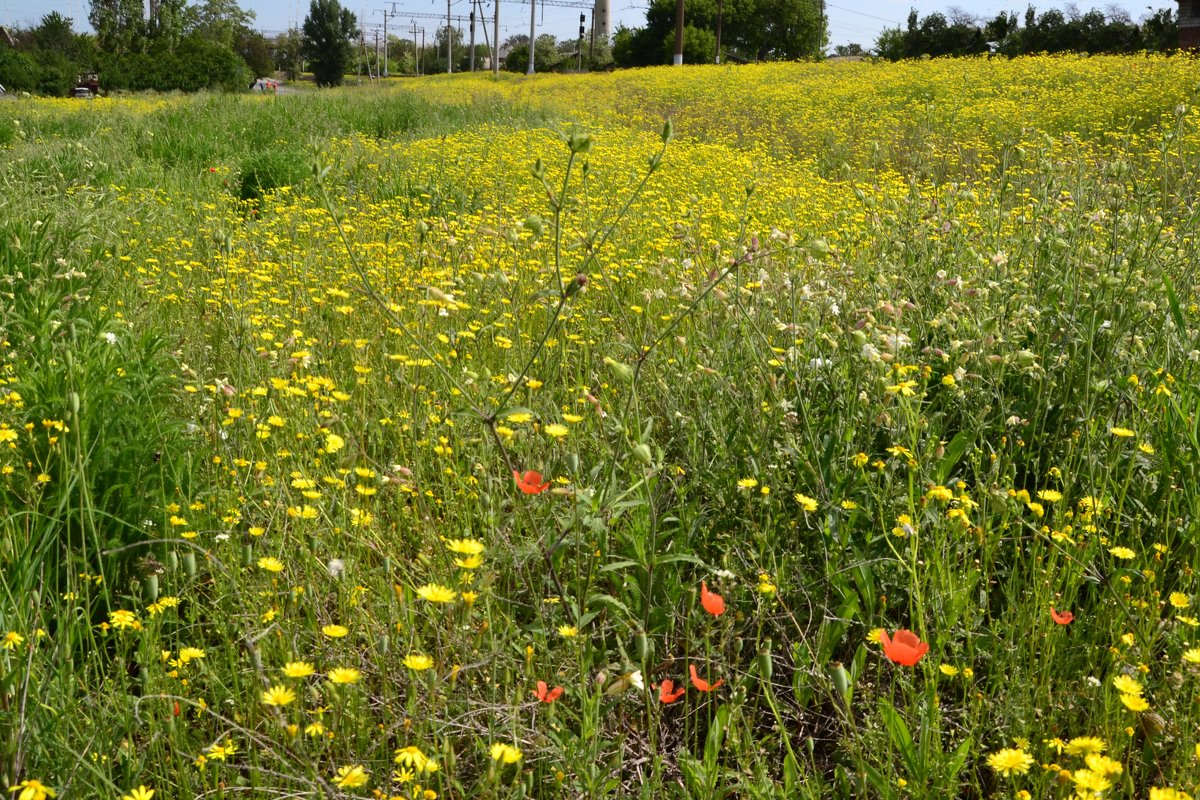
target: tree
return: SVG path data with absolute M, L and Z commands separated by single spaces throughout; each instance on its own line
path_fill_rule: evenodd
M 233 49 L 245 62 L 254 76 L 258 77 L 268 75 L 274 71 L 274 62 L 270 46 L 264 36 L 255 31 L 242 27 L 235 34 Z
M 144 35 L 143 8 L 142 0 L 91 0 L 91 8 L 88 19 L 96 33 L 98 46 L 102 51 L 119 54 L 139 49 Z
M 298 74 L 303 71 L 303 37 L 298 29 L 293 28 L 287 32 L 278 36 L 275 41 L 272 53 L 276 69 L 284 72 L 288 80 L 295 80 Z
M 73 20 L 65 17 L 55 10 L 43 17 L 39 24 L 32 32 L 33 46 L 43 51 L 69 56 L 74 54 L 76 39 L 73 29 Z
M 196 18 L 193 32 L 212 42 L 219 44 L 228 49 L 234 49 L 235 40 L 240 30 L 246 28 L 255 18 L 255 12 L 244 10 L 238 5 L 237 0 L 204 0 L 195 9 Z
M 303 24 L 303 56 L 309 60 L 318 86 L 336 86 L 342 83 L 346 66 L 350 61 L 353 50 L 352 41 L 356 27 L 356 16 L 347 9 L 343 9 L 336 0 L 312 0 L 309 13 Z
M 834 48 L 835 55 L 841 57 L 862 57 L 868 54 L 859 43 L 849 43 L 844 45 L 836 45 Z

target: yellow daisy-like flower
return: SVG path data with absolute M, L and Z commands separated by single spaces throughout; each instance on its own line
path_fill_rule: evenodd
M 1139 682 L 1127 675 L 1121 674 L 1113 677 L 1112 684 L 1118 691 L 1124 694 L 1142 695 L 1143 691 L 1143 687 Z
M 307 662 L 300 661 L 298 662 L 288 662 L 282 669 L 283 673 L 290 678 L 301 679 L 313 675 L 315 671 L 313 665 Z
M 369 775 L 362 765 L 340 766 L 332 782 L 340 788 L 348 789 L 361 787 L 367 784 L 369 780 Z
M 122 795 L 122 800 L 151 800 L 156 792 L 143 785 L 139 785 L 136 789 L 132 790 L 129 794 Z
M 795 493 L 793 496 L 795 500 L 805 512 L 811 513 L 817 511 L 818 507 L 818 502 L 813 498 L 801 493 Z
M 513 764 L 518 762 L 522 759 L 522 754 L 521 750 L 513 746 L 503 743 L 494 743 L 490 749 L 490 756 L 495 761 L 501 761 L 505 764 Z
M 24 642 L 25 638 L 21 634 L 14 631 L 8 631 L 0 642 L 0 646 L 5 650 L 13 650 Z
M 866 642 L 873 644 L 879 644 L 885 631 L 883 628 L 874 628 L 869 631 L 866 636 Z
M 947 664 L 941 664 L 939 667 L 939 671 L 944 675 L 951 677 L 958 675 L 960 671 L 957 667 Z
M 434 664 L 433 659 L 428 656 L 419 654 L 410 654 L 405 657 L 403 662 L 406 667 L 415 671 L 423 671 L 431 668 Z
M 109 624 L 115 629 L 132 628 L 138 630 L 141 626 L 134 612 L 119 609 L 110 612 Z
M 11 787 L 10 791 L 17 794 L 15 800 L 43 800 L 56 797 L 56 791 L 43 784 L 38 780 L 34 779 L 28 779 L 22 781 L 15 786 Z
M 561 625 L 556 629 L 559 635 L 564 638 L 572 638 L 578 635 L 578 630 L 575 626 L 567 625 Z
M 1194 664 L 1200 664 L 1200 647 L 1192 648 L 1185 651 L 1182 655 L 1183 660 L 1187 663 Z
M 454 559 L 455 565 L 464 570 L 475 570 L 482 566 L 483 562 L 482 556 L 476 555 L 465 558 L 458 558 Z
M 413 744 L 395 751 L 394 763 L 410 769 L 414 772 L 436 772 L 438 768 L 437 763 L 424 754 L 419 748 Z
M 1097 737 L 1085 737 L 1075 737 L 1067 743 L 1065 749 L 1069 755 L 1081 756 L 1085 756 L 1092 753 L 1101 753 L 1106 749 L 1106 745 L 1104 741 Z
M 1112 787 L 1112 783 L 1105 775 L 1086 769 L 1075 770 L 1072 775 L 1072 779 L 1076 786 L 1077 794 L 1084 797 L 1095 797 Z
M 1115 557 L 1127 560 L 1134 558 L 1136 554 L 1132 549 L 1121 546 L 1109 548 L 1109 552 Z
M 284 568 L 284 564 L 277 558 L 268 556 L 258 559 L 257 564 L 259 568 L 272 573 L 280 573 Z
M 1113 775 L 1120 774 L 1123 770 L 1123 765 L 1119 762 L 1109 758 L 1101 754 L 1089 754 L 1085 760 L 1088 768 L 1094 772 L 1104 775 Z
M 953 492 L 947 487 L 941 485 L 937 485 L 930 488 L 925 495 L 927 499 L 947 502 L 953 499 Z
M 344 439 L 338 435 L 330 432 L 326 437 L 325 448 L 328 453 L 334 453 L 340 451 L 345 445 Z
M 1121 427 L 1110 427 L 1109 432 L 1114 436 L 1120 438 L 1129 438 L 1135 435 L 1134 431 Z
M 362 674 L 358 669 L 345 667 L 340 667 L 329 670 L 327 677 L 330 683 L 341 685 L 347 685 L 356 683 L 361 679 Z
M 1034 758 L 1021 749 L 1013 748 L 1005 748 L 987 757 L 987 761 L 990 768 L 996 772 L 1006 777 L 1027 773 L 1034 762 Z
M 295 701 L 296 695 L 294 691 L 282 685 L 276 685 L 262 692 L 261 699 L 264 704 L 269 706 L 280 707 L 285 706 Z
M 1136 694 L 1120 694 L 1120 701 L 1130 710 L 1136 712 L 1142 712 L 1149 709 L 1149 704 L 1144 697 Z
M 753 489 L 758 485 L 758 481 L 753 478 L 744 478 L 737 481 L 738 488 L 745 489 Z
M 561 438 L 566 436 L 569 432 L 568 426 L 558 423 L 552 423 L 544 426 L 543 431 L 549 436 L 553 438 Z
M 1192 796 L 1182 791 L 1171 788 L 1165 788 L 1151 787 L 1149 791 L 1149 800 L 1192 800 Z
M 448 603 L 453 601 L 457 596 L 457 592 L 447 587 L 437 584 L 427 584 L 416 589 L 416 593 L 423 599 L 429 602 L 436 603 Z
M 347 627 L 337 624 L 323 625 L 322 632 L 326 637 L 333 638 L 342 638 L 348 635 L 349 631 Z
M 481 555 L 485 549 L 485 545 L 478 540 L 466 538 L 468 539 L 454 539 L 445 541 L 445 545 L 451 552 L 462 555 L 471 556 Z
M 1169 596 L 1169 601 L 1172 606 L 1180 609 L 1189 607 L 1191 604 L 1190 598 L 1185 594 L 1181 592 L 1172 592 Z
M 1045 489 L 1037 491 L 1037 497 L 1041 500 L 1052 503 L 1062 500 L 1063 495 L 1058 491 L 1050 489 Z

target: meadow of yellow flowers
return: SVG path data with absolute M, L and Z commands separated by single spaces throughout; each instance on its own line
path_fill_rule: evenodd
M 281 797 L 472 798 L 1189 798 L 1200 777 L 1200 331 L 1197 61 L 1150 56 L 666 68 L 587 76 L 453 76 L 274 97 L 204 95 L 0 103 L 0 785 L 18 800 Z

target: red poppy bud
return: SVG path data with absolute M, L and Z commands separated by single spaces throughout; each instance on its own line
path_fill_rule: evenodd
M 915 633 L 906 629 L 901 629 L 896 632 L 893 637 L 889 638 L 886 632 L 881 634 L 881 642 L 883 646 L 884 655 L 890 660 L 905 666 L 915 666 L 928 650 L 930 645 L 921 641 Z
M 721 595 L 710 591 L 707 586 L 705 581 L 702 581 L 701 594 L 700 593 L 701 604 L 705 611 L 714 616 L 719 616 L 725 612 L 726 606 L 724 601 Z

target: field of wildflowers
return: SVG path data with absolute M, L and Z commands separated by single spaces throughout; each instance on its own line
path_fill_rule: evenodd
M 18 800 L 283 797 L 472 798 L 1188 798 L 1200 779 L 1200 235 L 1198 62 L 1184 57 L 1047 58 L 659 69 L 600 76 L 458 76 L 284 97 L 205 96 L 0 103 L 0 787 Z

